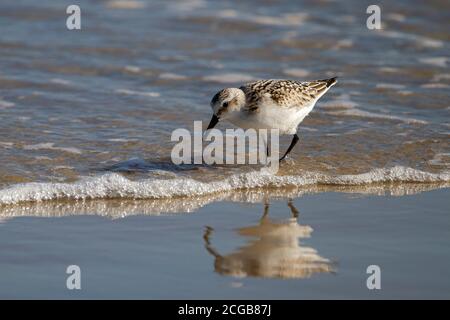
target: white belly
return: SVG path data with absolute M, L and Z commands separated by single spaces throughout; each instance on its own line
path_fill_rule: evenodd
M 235 125 L 244 129 L 254 128 L 255 129 L 279 129 L 280 134 L 296 134 L 298 126 L 314 107 L 315 102 L 309 106 L 302 108 L 286 108 L 275 106 L 266 106 L 254 114 L 250 114 L 242 112 L 239 112 L 234 116 L 228 120 Z

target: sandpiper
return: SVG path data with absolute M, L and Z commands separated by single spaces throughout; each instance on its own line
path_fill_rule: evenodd
M 211 101 L 211 106 L 214 113 L 207 129 L 208 130 L 212 128 L 221 120 L 227 120 L 233 124 L 243 129 L 279 129 L 279 134 L 292 134 L 293 138 L 286 152 L 280 159 L 281 162 L 289 153 L 293 148 L 299 139 L 297 132 L 298 126 L 314 107 L 319 98 L 325 94 L 333 85 L 337 83 L 336 77 L 327 79 L 303 82 L 291 80 L 261 80 L 245 84 L 239 88 L 227 88 L 222 90 L 215 94 Z

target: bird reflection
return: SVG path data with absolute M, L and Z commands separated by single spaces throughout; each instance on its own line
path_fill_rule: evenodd
M 248 243 L 229 254 L 225 255 L 220 254 L 211 244 L 211 238 L 213 231 L 212 227 L 207 227 L 204 234 L 205 248 L 214 258 L 214 268 L 216 272 L 222 275 L 241 277 L 290 278 L 307 278 L 317 273 L 328 273 L 333 272 L 333 265 L 329 260 L 320 256 L 315 249 L 300 245 L 299 239 L 310 237 L 313 230 L 310 226 L 298 224 L 298 211 L 290 200 L 288 204 L 292 217 L 286 221 L 274 221 L 268 218 L 269 204 L 265 204 L 264 213 L 258 225 L 236 229 L 237 235 L 252 238 Z

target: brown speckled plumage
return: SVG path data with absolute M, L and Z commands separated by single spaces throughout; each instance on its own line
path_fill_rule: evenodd
M 319 80 L 308 82 L 302 82 L 291 80 L 260 80 L 246 84 L 239 88 L 245 93 L 246 99 L 246 104 L 245 108 L 250 112 L 258 112 L 261 100 L 269 98 L 276 104 L 282 107 L 289 108 L 298 108 L 307 107 L 309 103 L 320 97 L 326 90 L 336 82 L 336 78 L 331 78 L 329 79 Z

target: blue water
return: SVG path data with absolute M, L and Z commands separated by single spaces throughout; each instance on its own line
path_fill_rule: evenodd
M 127 1 L 78 1 L 81 11 L 81 30 L 66 30 L 66 1 L 3 1 L 0 5 L 0 143 L 0 185 L 37 181 L 73 181 L 84 175 L 96 175 L 99 171 L 135 157 L 152 162 L 170 163 L 170 133 L 177 128 L 191 128 L 194 120 L 209 121 L 211 114 L 209 101 L 217 91 L 225 87 L 239 86 L 252 79 L 279 78 L 311 80 L 339 75 L 339 83 L 320 100 L 315 109 L 300 127 L 301 142 L 292 154 L 293 173 L 301 169 L 340 174 L 362 172 L 399 165 L 434 172 L 448 171 L 449 66 L 448 5 L 446 1 L 427 2 L 411 1 L 380 2 L 383 30 L 369 30 L 366 26 L 368 1 L 325 1 L 321 2 L 287 1 L 270 2 L 250 1 L 241 2 L 192 0 L 178 1 Z M 211 178 L 221 178 L 223 173 L 210 172 Z M 191 177 L 202 177 L 192 171 Z

